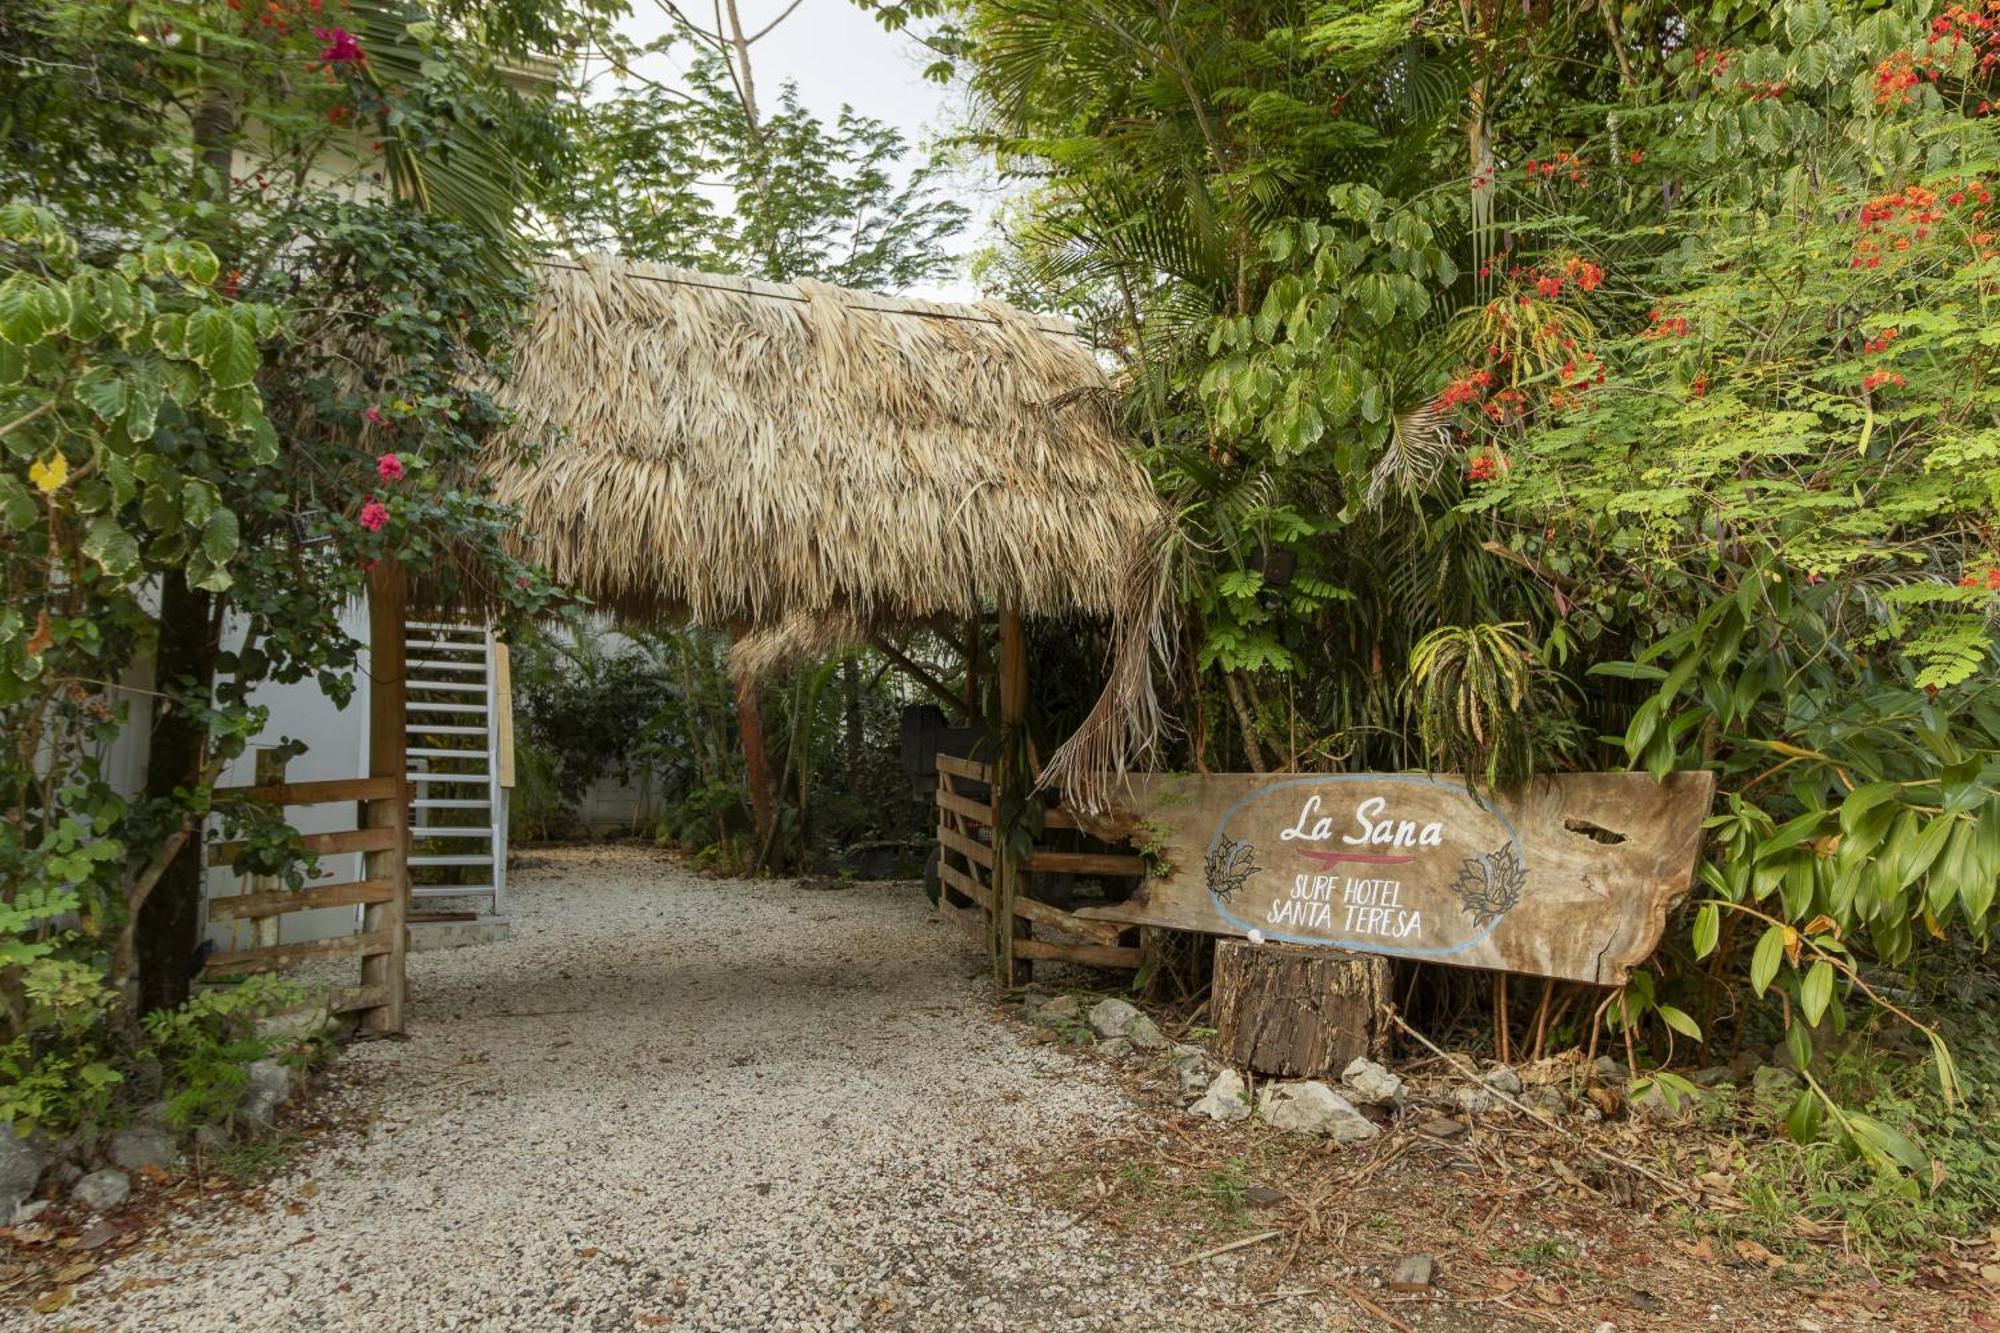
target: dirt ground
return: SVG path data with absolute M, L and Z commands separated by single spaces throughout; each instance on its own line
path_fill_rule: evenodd
M 1645 1174 L 1693 1160 L 1604 1125 L 1583 1138 L 1495 1114 L 1439 1139 L 1416 1107 L 1364 1146 L 1341 1148 L 1189 1118 L 1161 1068 L 1056 1042 L 990 988 L 977 947 L 907 884 L 824 887 L 708 880 L 645 848 L 536 851 L 514 874 L 516 937 L 501 944 L 413 956 L 409 1037 L 350 1046 L 254 1189 L 194 1176 L 139 1180 L 133 1203 L 102 1219 L 61 1203 L 27 1227 L 0 1230 L 0 1326 L 30 1330 L 488 1329 L 1313 1330 L 2000 1328 L 1970 1256 L 1946 1254 L 1912 1281 L 1882 1281 L 1821 1236 L 1798 1258 L 1718 1240 L 1687 1217 L 1735 1205 L 1724 1182 Z M 1381 1282 L 1398 1257 L 1416 1251 L 1438 1261 L 1431 1291 L 1405 1295 Z

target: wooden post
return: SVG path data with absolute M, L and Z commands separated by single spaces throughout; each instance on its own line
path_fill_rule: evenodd
M 373 1032 L 400 1032 L 403 1026 L 409 892 L 408 859 L 410 848 L 406 742 L 406 670 L 405 631 L 407 587 L 404 569 L 392 560 L 383 560 L 369 577 L 370 661 L 369 777 L 393 777 L 398 784 L 396 797 L 369 801 L 365 816 L 368 827 L 392 827 L 400 831 L 392 850 L 367 853 L 367 878 L 388 881 L 396 890 L 388 901 L 363 907 L 363 933 L 386 933 L 390 942 L 389 953 L 363 957 L 361 972 L 362 994 L 381 988 L 382 1004 L 367 1011 L 364 1025 Z
M 279 750 L 265 749 L 255 753 L 254 778 L 257 787 L 280 786 L 286 781 L 287 758 Z M 251 944 L 256 947 L 274 947 L 281 943 L 280 916 L 251 918 L 252 937 Z M 279 889 L 282 885 L 276 876 L 251 876 L 248 892 L 269 893 Z M 236 934 L 232 928 L 232 944 Z
M 756 681 L 732 671 L 740 745 L 744 756 L 746 781 L 753 822 L 752 872 L 761 871 L 774 852 L 776 832 L 776 796 L 767 755 L 765 735 Z M 740 640 L 750 627 L 745 622 L 734 622 L 731 627 L 732 644 Z
M 995 850 L 993 930 L 993 954 L 997 980 L 1006 987 L 1017 985 L 1015 941 L 1025 930 L 1015 913 L 1015 901 L 1022 869 L 1012 844 L 1003 811 L 1004 803 L 1027 789 L 1025 719 L 1027 686 L 1025 645 L 1019 612 L 1010 605 L 1001 609 L 999 624 L 1000 652 L 998 675 L 1000 712 L 1000 752 L 996 758 L 991 785 Z
M 1386 958 L 1330 949 L 1220 938 L 1215 945 L 1212 1001 L 1220 1052 L 1226 1061 L 1268 1074 L 1293 1077 L 1337 1076 L 1354 1058 L 1376 1053 L 1383 1030 L 1380 1016 L 1391 990 L 1391 967 Z

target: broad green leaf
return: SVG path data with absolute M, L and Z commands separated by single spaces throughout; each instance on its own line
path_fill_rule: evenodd
M 1656 1011 L 1664 1023 L 1673 1030 L 1698 1042 L 1703 1040 L 1702 1031 L 1696 1022 L 1681 1009 L 1670 1005 L 1658 1005 Z
M 1807 972 L 1800 989 L 1800 1007 L 1808 1025 L 1817 1026 L 1825 1013 L 1832 996 L 1835 973 L 1831 963 L 1823 959 L 1815 962 Z
M 1749 977 L 1754 992 L 1761 997 L 1777 974 L 1785 955 L 1786 928 L 1780 925 L 1771 925 L 1761 936 L 1753 952 Z
M 1711 902 L 1702 906 L 1697 913 L 1692 932 L 1695 957 L 1700 960 L 1710 955 L 1716 947 L 1719 936 L 1719 907 Z
M 113 518 L 106 516 L 92 520 L 82 546 L 83 555 L 95 562 L 109 577 L 124 577 L 137 568 L 140 556 L 139 542 Z
M 209 514 L 203 528 L 202 549 L 209 560 L 218 566 L 226 564 L 237 552 L 239 540 L 238 523 L 235 514 L 227 508 L 218 507 Z

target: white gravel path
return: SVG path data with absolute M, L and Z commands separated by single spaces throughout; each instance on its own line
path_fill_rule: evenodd
M 788 884 L 704 880 L 647 851 L 602 849 L 546 853 L 514 882 L 515 938 L 499 945 L 412 955 L 409 1041 L 359 1044 L 342 1057 L 367 1074 L 358 1093 L 380 1116 L 366 1133 L 324 1148 L 271 1188 L 268 1212 L 222 1207 L 176 1220 L 164 1249 L 108 1265 L 48 1327 L 163 1330 L 702 1329 L 1078 1330 L 1248 1327 L 1225 1303 L 1243 1298 L 1215 1269 L 1175 1269 L 1163 1256 L 1022 1199 L 1013 1149 L 1134 1114 L 1089 1060 L 1025 1042 L 993 1016 L 982 961 L 955 926 L 935 922 L 915 886 L 863 885 L 817 893 Z

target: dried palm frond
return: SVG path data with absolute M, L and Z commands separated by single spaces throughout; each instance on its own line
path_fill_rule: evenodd
M 1116 788 L 1123 785 L 1131 769 L 1154 752 L 1169 728 L 1153 685 L 1154 658 L 1170 672 L 1175 640 L 1167 613 L 1171 599 L 1180 531 L 1170 522 L 1163 522 L 1145 546 L 1134 553 L 1125 571 L 1121 600 L 1115 614 L 1107 684 L 1099 699 L 1073 735 L 1051 757 L 1039 778 L 1039 785 L 1059 788 L 1073 811 L 1086 816 L 1107 813 Z
M 1371 474 L 1365 498 L 1369 509 L 1379 509 L 1392 491 L 1419 492 L 1434 484 L 1456 452 L 1447 418 L 1429 404 L 1394 418 L 1390 442 Z
M 856 616 L 836 610 L 821 612 L 800 610 L 787 613 L 775 622 L 753 628 L 733 641 L 728 658 L 731 675 L 739 681 L 755 681 L 799 663 L 822 659 L 865 646 L 870 642 L 870 627 Z

